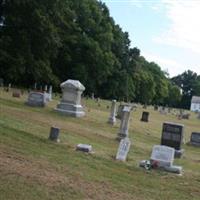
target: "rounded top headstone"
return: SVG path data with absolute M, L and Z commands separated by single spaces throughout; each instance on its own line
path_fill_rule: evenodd
M 61 88 L 70 88 L 82 91 L 86 90 L 85 89 L 85 87 L 79 82 L 81 81 L 75 80 L 68 79 L 68 80 L 62 83 L 61 82 L 61 86 L 60 84 Z

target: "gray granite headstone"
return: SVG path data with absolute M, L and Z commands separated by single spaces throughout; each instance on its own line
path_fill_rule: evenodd
M 192 132 L 190 140 L 190 143 L 191 145 L 200 147 L 200 132 Z
M 30 92 L 28 96 L 28 99 L 26 103 L 27 105 L 32 106 L 44 107 L 46 105 L 46 101 L 44 93 L 38 92 Z
M 175 157 L 181 157 L 183 153 L 184 150 L 181 148 L 182 142 L 183 144 L 184 125 L 170 122 L 167 122 L 163 123 L 162 135 L 161 140 L 161 145 L 165 145 L 171 147 L 173 147 L 175 150 Z
M 86 114 L 85 113 L 81 104 L 81 95 L 85 88 L 79 81 L 69 79 L 61 84 L 62 94 L 62 98 L 60 102 L 55 110 L 64 114 L 75 117 L 82 117 Z
M 129 127 L 129 123 L 131 108 L 130 106 L 125 106 L 122 112 L 122 117 L 120 125 L 120 129 L 118 135 L 117 140 L 120 140 L 124 138 L 128 137 L 129 132 L 128 131 Z
M 125 138 L 121 140 L 119 145 L 116 157 L 116 161 L 117 160 L 125 161 L 127 157 L 127 155 L 129 151 L 131 143 L 129 138 Z
M 112 100 L 111 111 L 110 112 L 110 116 L 108 120 L 108 123 L 114 125 L 116 122 L 116 100 Z

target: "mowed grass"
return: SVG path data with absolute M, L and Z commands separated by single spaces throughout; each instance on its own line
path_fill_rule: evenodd
M 174 199 L 172 200 L 200 199 L 200 148 L 194 147 L 184 144 L 185 153 L 182 159 L 175 160 L 175 164 L 183 166 L 184 172 L 182 176 L 161 171 L 146 171 L 138 167 L 139 161 L 150 157 L 152 146 L 160 143 L 162 124 L 165 121 L 177 122 L 185 125 L 185 139 L 188 143 L 192 131 L 200 131 L 200 122 L 194 113 L 192 113 L 190 120 L 179 120 L 173 114 L 161 115 L 151 108 L 147 108 L 150 113 L 150 123 L 145 123 L 140 121 L 141 116 L 143 109 L 139 108 L 131 114 L 129 133 L 132 144 L 128 156 L 127 163 L 119 162 L 114 159 L 118 148 L 118 143 L 115 139 L 119 130 L 120 121 L 113 127 L 107 123 L 109 115 L 109 110 L 110 102 L 102 100 L 98 103 L 90 99 L 83 99 L 83 103 L 86 112 L 86 116 L 82 118 L 73 118 L 64 116 L 54 111 L 59 100 L 54 100 L 48 104 L 45 108 L 35 108 L 24 105 L 27 95 L 25 94 L 20 98 L 12 98 L 12 92 L 7 93 L 1 90 L 0 93 L 0 200 L 7 200 L 11 199 L 22 200 L 32 200 L 36 199 L 51 200 L 67 199 L 71 200 L 75 199 L 108 200 L 113 199 L 119 200 L 123 199 L 140 200 L 165 200 Z M 54 143 L 48 140 L 49 133 L 51 125 L 60 127 L 60 143 Z M 75 151 L 75 146 L 79 143 L 87 143 L 92 145 L 95 152 L 94 154 L 87 154 Z

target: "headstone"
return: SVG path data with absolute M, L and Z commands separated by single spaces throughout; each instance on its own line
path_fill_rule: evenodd
M 123 110 L 123 111 L 120 127 L 120 131 L 119 131 L 117 139 L 120 140 L 126 137 L 128 137 L 128 135 L 129 121 L 130 117 L 131 107 L 125 106 Z
M 116 157 L 116 160 L 125 161 L 126 161 L 127 155 L 129 151 L 131 143 L 129 138 L 125 138 L 121 140 L 119 145 Z
M 94 93 L 92 93 L 91 97 L 94 101 L 94 98 L 95 100 Z
M 9 83 L 8 86 L 8 93 L 10 91 L 11 87 L 11 83 Z
M 142 115 L 141 121 L 146 122 L 150 121 L 149 120 L 149 112 L 143 112 Z
M 148 170 L 152 168 L 157 169 L 162 169 L 169 172 L 180 174 L 182 173 L 182 168 L 181 166 L 177 166 L 173 165 L 175 150 L 174 148 L 166 146 L 160 145 L 154 145 L 152 150 L 151 159 L 150 157 L 150 162 L 147 160 L 142 160 L 139 165 L 141 166 L 139 167 L 143 167 Z M 148 168 L 147 166 L 148 163 Z
M 78 144 L 76 147 L 77 152 L 78 151 L 81 151 L 89 153 L 92 151 L 92 146 L 87 144 Z
M 128 104 L 121 104 L 118 106 L 116 118 L 118 119 L 122 119 L 123 111 L 124 107 L 129 106 L 130 108 L 130 105 Z
M 116 100 L 112 100 L 111 111 L 110 112 L 110 116 L 108 120 L 108 123 L 114 125 L 116 122 Z
M 49 137 L 50 140 L 58 142 L 61 141 L 59 139 L 59 135 L 60 129 L 56 127 L 51 127 Z
M 190 140 L 190 143 L 191 145 L 200 147 L 200 132 L 192 132 Z
M 21 94 L 20 90 L 14 90 L 12 94 L 13 97 L 20 98 Z
M 197 118 L 200 119 L 200 113 L 199 111 L 198 116 Z
M 180 148 L 183 142 L 184 126 L 185 125 L 179 124 L 168 122 L 164 122 L 166 123 L 163 123 L 162 135 L 161 140 L 161 145 L 165 145 L 171 147 L 175 149 L 175 157 L 176 157 L 180 158 L 182 155 L 184 150 Z
M 30 92 L 28 96 L 28 100 L 27 100 L 26 104 L 30 106 L 43 107 L 46 105 L 46 99 L 44 93 L 38 92 Z
M 61 101 L 57 106 L 56 110 L 64 114 L 75 117 L 82 117 L 86 114 L 85 113 L 81 104 L 81 95 L 85 88 L 79 81 L 70 79 L 60 84 L 62 91 L 62 97 Z
M 158 162 L 158 167 L 163 167 L 167 166 L 169 167 L 173 165 L 175 151 L 174 148 L 166 146 L 160 145 L 154 145 L 154 147 L 153 147 L 151 156 L 150 160 L 151 162 L 156 161 Z
M 49 95 L 49 101 L 53 100 L 52 99 L 52 84 L 51 86 L 50 84 L 48 93 Z

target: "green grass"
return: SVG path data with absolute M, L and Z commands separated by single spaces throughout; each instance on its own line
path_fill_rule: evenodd
M 185 172 L 180 176 L 162 171 L 146 171 L 138 167 L 138 161 L 150 158 L 152 146 L 160 143 L 162 124 L 165 121 L 169 121 L 181 123 L 185 125 L 185 137 L 188 142 L 192 131 L 200 131 L 200 122 L 192 112 L 191 120 L 178 120 L 175 116 L 170 114 L 165 116 L 149 108 L 150 114 L 150 123 L 139 122 L 143 108 L 139 108 L 131 114 L 129 133 L 132 144 L 128 155 L 128 159 L 125 163 L 114 160 L 119 143 L 115 139 L 119 129 L 120 121 L 113 127 L 107 124 L 110 102 L 101 100 L 99 108 L 98 103 L 90 99 L 83 99 L 83 103 L 86 111 L 86 117 L 78 119 L 64 116 L 54 111 L 54 109 L 58 103 L 58 99 L 51 102 L 44 108 L 34 108 L 25 105 L 26 95 L 19 99 L 11 97 L 11 93 L 7 93 L 1 90 L 0 93 L 0 200 L 5 200 L 14 199 L 18 200 L 29 199 L 29 200 L 40 199 L 46 200 L 53 199 L 93 199 L 97 200 L 108 199 L 115 199 L 119 200 L 124 199 L 149 200 L 172 199 L 174 200 L 199 199 L 200 193 L 199 187 L 200 183 L 200 148 L 184 145 L 185 153 L 182 159 L 175 160 L 175 164 L 183 166 Z M 53 143 L 47 139 L 50 129 L 54 125 L 60 127 L 60 143 Z M 92 145 L 95 152 L 94 154 L 85 154 L 74 150 L 77 143 L 88 143 Z

